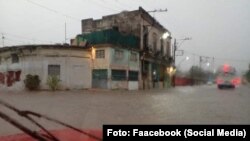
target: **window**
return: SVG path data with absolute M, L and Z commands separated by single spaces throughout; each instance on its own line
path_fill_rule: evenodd
M 136 62 L 137 60 L 137 54 L 134 52 L 132 52 L 130 57 L 130 61 L 132 61 Z
M 105 50 L 96 50 L 96 58 L 105 58 Z
M 107 69 L 94 69 L 92 72 L 92 78 L 94 79 L 103 80 L 107 80 L 108 76 L 108 72 Z
M 124 52 L 121 50 L 115 50 L 115 59 L 117 59 L 122 60 L 124 56 Z
M 51 76 L 58 76 L 56 77 L 60 78 L 60 65 L 48 65 L 48 75 Z
M 138 81 L 138 71 L 129 71 L 129 81 Z
M 153 33 L 153 47 L 154 51 L 157 51 L 157 34 L 155 33 Z
M 163 42 L 164 44 L 163 39 L 160 40 L 161 44 L 161 54 L 163 57 L 164 53 L 164 49 L 163 46 L 164 46 Z
M 167 51 L 166 52 L 167 56 L 170 56 L 171 49 L 170 46 L 170 42 L 168 40 L 167 44 L 166 49 L 167 47 Z
M 17 54 L 11 54 L 12 62 L 13 63 L 18 63 L 19 62 L 19 58 Z
M 118 80 L 116 81 L 126 80 L 126 70 L 112 70 L 111 74 L 112 76 L 112 80 Z
M 143 26 L 143 34 L 144 32 L 143 41 L 143 48 L 147 50 L 148 50 L 148 45 L 149 47 L 148 42 L 148 32 L 149 32 L 146 26 Z

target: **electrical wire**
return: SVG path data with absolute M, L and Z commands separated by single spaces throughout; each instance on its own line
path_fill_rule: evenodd
M 114 12 L 115 10 L 115 12 L 118 11 L 120 11 L 106 6 L 102 4 L 101 4 L 94 0 L 93 0 L 88 1 L 102 8 L 104 8 L 110 11 Z
M 27 2 L 37 6 L 41 8 L 45 9 L 51 12 L 58 14 L 60 14 L 60 15 L 65 17 L 76 21 L 81 22 L 81 19 L 75 17 L 64 13 L 58 11 L 48 7 L 40 4 L 32 1 L 30 0 L 26 0 Z
M 29 41 L 36 42 L 34 41 L 45 42 L 50 42 L 50 43 L 53 41 L 47 41 L 34 38 L 29 38 L 22 36 L 10 33 L 3 32 L 5 36 L 5 39 L 14 41 L 23 42 L 24 43 L 25 41 Z M 20 39 L 24 41 L 17 40 L 15 39 Z M 54 41 L 53 43 L 55 43 Z
M 129 9 L 133 9 L 131 6 L 120 2 L 119 0 L 115 0 L 115 2 L 121 6 L 123 7 L 121 8 L 127 7 Z
M 218 60 L 225 60 L 237 62 L 250 62 L 250 60 L 238 59 L 225 58 L 217 57 L 212 56 L 214 57 L 210 56 L 204 55 L 199 54 L 184 50 L 184 52 L 186 52 L 195 56 L 208 58 Z

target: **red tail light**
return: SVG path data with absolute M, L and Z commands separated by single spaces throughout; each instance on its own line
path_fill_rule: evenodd
M 241 81 L 242 80 L 238 77 L 234 78 L 231 82 L 235 85 L 239 85 Z

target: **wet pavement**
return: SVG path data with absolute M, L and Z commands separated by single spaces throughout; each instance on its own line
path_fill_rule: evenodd
M 250 86 L 243 86 L 233 89 L 218 90 L 215 85 L 206 86 L 184 87 L 178 87 L 165 90 L 147 90 L 137 91 L 115 90 L 86 90 L 64 91 L 51 92 L 47 91 L 33 92 L 0 92 L 0 99 L 13 105 L 22 110 L 30 110 L 40 113 L 82 129 L 101 129 L 103 124 L 250 124 Z M 6 135 L 20 133 L 20 131 L 8 123 L 1 119 L 0 120 L 0 135 Z M 26 126 L 34 130 L 39 129 L 25 119 L 18 116 L 2 106 L 0 106 L 0 110 L 19 121 Z M 38 121 L 44 125 L 49 129 L 59 129 L 64 127 L 46 120 L 38 119 Z

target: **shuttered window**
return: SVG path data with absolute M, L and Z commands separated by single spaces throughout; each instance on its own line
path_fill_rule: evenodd
M 111 75 L 112 73 L 112 80 L 121 81 L 122 80 L 126 80 L 126 70 L 112 70 Z
M 129 81 L 138 81 L 138 71 L 129 71 Z
M 95 79 L 103 80 L 107 80 L 108 76 L 108 72 L 107 69 L 94 69 L 92 72 L 92 78 Z
M 12 62 L 13 63 L 18 63 L 19 62 L 19 58 L 17 54 L 11 54 Z
M 48 75 L 51 76 L 58 76 L 56 77 L 60 78 L 60 65 L 48 65 Z

